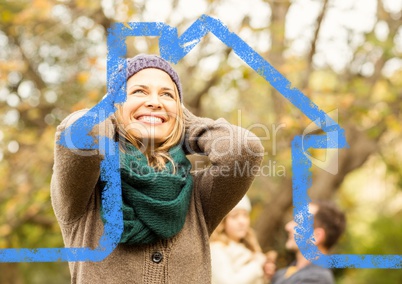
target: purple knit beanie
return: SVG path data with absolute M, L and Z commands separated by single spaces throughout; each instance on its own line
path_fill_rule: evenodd
M 176 85 L 179 95 L 180 101 L 183 102 L 182 94 L 182 90 L 180 80 L 178 75 L 176 72 L 167 61 L 156 55 L 140 54 L 136 56 L 127 59 L 127 79 L 128 79 L 135 74 L 140 71 L 147 68 L 156 68 L 161 70 L 167 73 L 171 78 Z

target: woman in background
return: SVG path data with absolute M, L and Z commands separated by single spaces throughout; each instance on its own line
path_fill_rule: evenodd
M 251 205 L 247 196 L 244 196 L 241 200 L 227 215 L 218 226 L 211 236 L 210 241 L 212 264 L 212 284 L 223 284 L 227 283 L 236 284 L 259 284 L 265 282 L 264 277 L 263 265 L 266 261 L 266 256 L 262 253 L 254 232 L 250 226 L 250 217 Z

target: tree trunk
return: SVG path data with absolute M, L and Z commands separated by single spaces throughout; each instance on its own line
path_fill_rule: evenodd
M 0 266 L 0 283 L 5 284 L 22 284 L 23 282 L 19 273 L 18 267 L 18 263 L 1 263 Z

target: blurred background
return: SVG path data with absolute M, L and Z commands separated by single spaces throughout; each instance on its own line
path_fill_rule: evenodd
M 18 248 L 63 247 L 61 233 L 51 207 L 49 187 L 52 172 L 55 129 L 62 119 L 75 110 L 93 107 L 105 95 L 106 85 L 107 30 L 113 22 L 163 22 L 178 29 L 179 35 L 204 13 L 217 18 L 262 56 L 323 110 L 329 113 L 345 130 L 350 149 L 338 151 L 313 151 L 313 185 L 309 192 L 310 198 L 332 200 L 346 211 L 348 219 L 347 231 L 334 253 L 361 254 L 402 254 L 402 22 L 402 0 L 216 0 L 89 1 L 24 0 L 0 1 L 0 248 Z M 249 194 L 253 205 L 252 222 L 264 251 L 273 249 L 279 252 L 278 267 L 286 266 L 293 256 L 284 250 L 285 235 L 284 224 L 292 217 L 291 159 L 290 144 L 294 136 L 320 131 L 311 127 L 312 122 L 285 99 L 212 34 L 208 34 L 194 49 L 175 66 L 182 79 L 185 103 L 196 115 L 214 118 L 223 117 L 235 124 L 251 130 L 261 138 L 266 150 L 264 161 Z M 67 263 L 0 263 L 0 283 L 70 283 Z M 402 270 L 356 269 L 335 269 L 337 283 L 402 283 Z M 142 52 L 159 54 L 157 37 L 130 37 L 126 39 L 128 57 Z

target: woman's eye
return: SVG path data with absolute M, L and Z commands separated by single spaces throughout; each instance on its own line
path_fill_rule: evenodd
M 142 90 L 136 90 L 132 92 L 132 94 L 139 95 L 145 95 L 145 92 Z
M 170 93 L 167 92 L 163 93 L 163 96 L 166 96 L 171 98 L 174 99 L 174 96 Z

